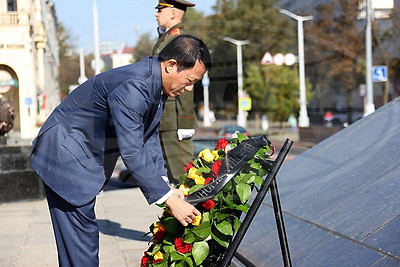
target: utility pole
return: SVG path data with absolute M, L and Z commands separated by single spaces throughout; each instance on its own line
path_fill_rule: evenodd
M 367 22 L 366 31 L 366 96 L 364 108 L 364 116 L 366 116 L 374 112 L 375 108 L 373 98 L 373 93 L 372 70 L 372 27 L 371 25 L 372 15 L 371 0 L 367 0 L 366 3 L 367 4 L 366 9 L 366 18 Z
M 98 12 L 97 7 L 96 0 L 93 0 L 93 15 L 94 35 L 94 46 L 95 50 L 94 54 L 95 66 L 95 75 L 99 74 L 101 72 L 100 65 L 100 57 L 99 38 L 98 19 Z
M 84 49 L 80 49 L 80 77 L 78 79 L 78 83 L 80 84 L 84 83 L 87 79 L 86 75 L 85 74 L 84 56 Z
M 243 76 L 242 55 L 242 45 L 246 45 L 250 42 L 247 40 L 237 40 L 227 37 L 223 37 L 223 40 L 230 42 L 236 45 L 237 47 L 237 65 L 238 87 L 238 103 L 242 97 L 246 97 L 243 89 Z M 239 126 L 246 127 L 247 123 L 247 113 L 245 110 L 241 110 L 238 105 L 237 123 Z
M 299 101 L 300 107 L 298 122 L 299 127 L 309 127 L 310 123 L 310 120 L 308 116 L 307 109 L 306 93 L 305 78 L 304 54 L 304 37 L 303 22 L 308 20 L 312 20 L 314 18 L 311 16 L 299 16 L 287 10 L 283 9 L 279 9 L 279 12 L 288 16 L 298 21 L 298 40 L 299 74 L 299 83 L 300 81 L 299 90 L 300 97 Z

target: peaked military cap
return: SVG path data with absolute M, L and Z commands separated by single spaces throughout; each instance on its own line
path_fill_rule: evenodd
M 185 12 L 187 7 L 192 7 L 196 5 L 194 4 L 184 0 L 159 0 L 159 2 L 157 6 L 154 8 L 159 9 L 167 7 L 174 7 L 183 10 Z

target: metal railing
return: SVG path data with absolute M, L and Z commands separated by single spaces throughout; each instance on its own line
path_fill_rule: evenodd
M 5 13 L 0 13 L 0 26 L 11 26 L 16 25 L 25 24 L 29 23 L 29 17 L 28 13 L 24 12 L 3 12 Z
M 269 189 L 270 190 L 274 209 L 276 223 L 280 242 L 283 262 L 285 267 L 289 267 L 292 266 L 290 257 L 289 248 L 284 225 L 283 217 L 276 180 L 276 176 L 286 157 L 294 141 L 287 139 L 286 140 L 277 157 L 273 164 L 265 161 L 265 166 L 270 170 L 254 200 L 239 229 L 228 248 L 220 266 L 226 267 L 230 266 L 232 259 L 257 212 Z

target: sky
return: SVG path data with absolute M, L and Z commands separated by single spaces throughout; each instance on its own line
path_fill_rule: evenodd
M 157 36 L 156 28 L 157 24 L 154 15 L 156 11 L 155 7 L 159 1 L 156 0 L 97 0 L 98 17 L 99 25 L 99 38 L 101 43 L 106 42 L 124 42 L 130 46 L 134 46 L 139 36 L 147 32 L 151 33 L 153 37 Z M 57 19 L 66 28 L 72 39 L 72 44 L 78 49 L 93 50 L 93 0 L 52 0 L 55 4 Z M 217 0 L 193 0 L 191 2 L 196 4 L 195 9 L 203 12 L 207 15 L 212 14 L 212 7 Z

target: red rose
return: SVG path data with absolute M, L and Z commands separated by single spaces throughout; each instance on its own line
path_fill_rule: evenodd
M 154 234 L 154 240 L 157 242 L 162 242 L 160 241 L 164 240 L 165 236 L 166 236 L 167 232 L 165 228 L 158 228 L 158 229 Z
M 164 259 L 155 259 L 157 260 L 153 260 L 152 264 L 153 262 L 155 264 L 160 262 Z
M 144 255 L 141 260 L 141 267 L 147 267 L 148 265 L 148 263 L 150 259 L 150 257 L 147 253 L 146 251 L 144 254 Z
M 193 245 L 188 243 L 185 243 L 182 238 L 175 238 L 175 246 L 178 252 L 183 253 L 187 253 L 191 251 Z
M 204 202 L 201 204 L 204 209 L 208 211 L 212 209 L 215 205 L 215 200 L 214 202 L 211 198 L 210 200 L 208 200 Z
M 196 166 L 192 163 L 194 162 L 189 162 L 186 168 L 185 167 L 185 172 L 188 172 L 190 169 L 191 168 Z
M 207 177 L 209 178 L 205 178 L 204 186 L 205 185 L 206 185 L 210 183 L 213 179 L 212 177 Z
M 221 166 L 223 162 L 222 160 L 217 160 L 217 162 L 216 160 L 212 166 L 212 175 L 213 177 L 217 177 L 220 171 Z
M 153 233 L 155 243 L 159 243 L 160 242 L 164 239 L 167 233 L 167 232 L 164 226 L 161 222 L 158 222 L 154 224 L 152 229 L 151 230 Z
M 223 138 L 219 140 L 218 141 L 215 148 L 214 149 L 214 150 L 221 149 L 225 149 L 225 148 L 229 143 L 226 138 Z

